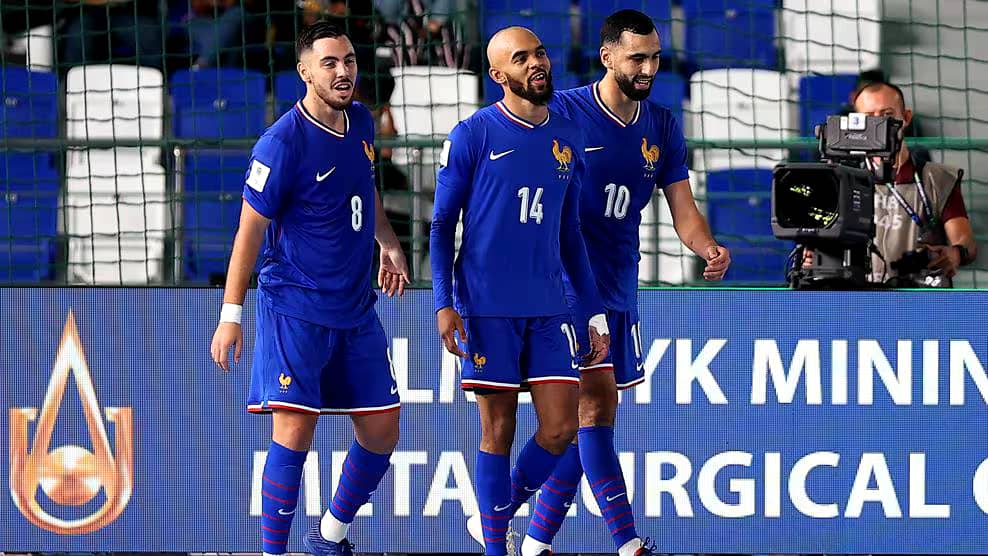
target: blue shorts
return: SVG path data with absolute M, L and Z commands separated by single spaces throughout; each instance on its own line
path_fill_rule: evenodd
M 611 337 L 610 347 L 608 356 L 599 364 L 589 367 L 581 367 L 581 372 L 609 371 L 613 370 L 617 387 L 621 390 L 633 387 L 644 381 L 643 357 L 639 323 L 636 312 L 616 312 L 608 310 L 607 315 L 608 326 Z
M 464 319 L 468 340 L 465 350 L 470 355 L 463 363 L 461 385 L 464 390 L 527 390 L 532 384 L 551 383 L 564 383 L 579 384 L 578 366 L 575 361 L 576 339 L 569 315 L 558 315 L 549 317 L 506 318 L 502 317 L 468 317 Z
M 261 301 L 257 302 L 256 337 L 247 410 L 254 413 L 270 412 L 273 408 L 315 414 L 366 414 L 397 410 L 400 405 L 397 386 L 389 360 L 387 338 L 376 313 L 371 310 L 366 321 L 355 327 L 346 329 L 333 329 L 278 313 Z

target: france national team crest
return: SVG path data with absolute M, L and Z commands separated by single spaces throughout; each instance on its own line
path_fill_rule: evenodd
M 642 139 L 641 149 L 642 155 L 645 161 L 644 166 L 645 171 L 649 174 L 654 173 L 656 169 L 655 164 L 658 160 L 660 156 L 660 151 L 658 145 L 649 145 L 647 140 L 644 136 Z
M 568 146 L 562 146 L 557 138 L 552 140 L 552 152 L 555 159 L 558 163 L 557 170 L 560 179 L 565 179 L 565 174 L 569 173 L 571 169 L 571 165 L 573 161 L 573 154 L 572 149 Z

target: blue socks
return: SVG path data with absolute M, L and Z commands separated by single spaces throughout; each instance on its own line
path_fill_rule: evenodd
M 622 471 L 613 444 L 614 432 L 612 427 L 607 426 L 581 427 L 578 432 L 578 440 L 580 456 L 589 484 L 615 543 L 619 547 L 638 537 L 635 528 L 633 512 L 629 503 Z
M 537 499 L 526 535 L 550 546 L 561 526 L 570 504 L 574 498 L 584 469 L 581 464 L 579 448 L 575 445 L 571 444 L 558 462 L 553 472 L 541 487 L 541 491 Z
M 331 502 L 329 510 L 336 519 L 345 524 L 351 523 L 360 507 L 369 500 L 371 494 L 377 487 L 390 465 L 390 454 L 378 454 L 371 452 L 364 448 L 355 440 L 352 444 L 343 465 L 343 469 L 338 487 Z
M 281 554 L 285 553 L 293 518 L 295 514 L 303 468 L 307 453 L 292 450 L 272 441 L 268 451 L 263 471 L 262 484 L 262 506 L 261 529 L 264 553 L 273 554 Z
M 556 467 L 561 457 L 550 453 L 538 444 L 533 436 L 522 449 L 511 472 L 511 485 L 512 515 L 539 489 Z
M 478 450 L 476 473 L 476 484 L 486 556 L 505 556 L 507 552 L 506 545 L 506 533 L 515 509 L 512 502 L 509 466 L 509 456 L 493 454 Z

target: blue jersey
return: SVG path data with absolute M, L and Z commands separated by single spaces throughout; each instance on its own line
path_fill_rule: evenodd
M 563 292 L 562 276 L 564 265 L 578 296 L 592 309 L 602 310 L 579 229 L 579 193 L 583 171 L 583 133 L 573 122 L 552 112 L 543 123 L 531 123 L 511 113 L 501 102 L 482 109 L 455 127 L 445 142 L 438 173 L 430 247 L 436 310 L 453 305 L 463 316 L 532 317 L 563 314 L 568 311 Z M 462 210 L 463 216 L 462 244 L 454 266 L 453 247 L 456 225 Z
M 258 299 L 267 303 L 276 312 L 332 328 L 346 328 L 358 325 L 373 308 L 376 296 L 372 290 L 370 278 L 374 248 L 375 210 L 373 119 L 366 107 L 356 103 L 344 111 L 344 130 L 342 134 L 317 121 L 299 102 L 274 123 L 262 136 L 254 147 L 243 193 L 244 198 L 257 212 L 273 221 L 267 231 L 262 266 L 259 277 Z
M 584 238 L 600 293 L 607 308 L 618 311 L 634 311 L 637 305 L 639 246 L 639 228 L 642 210 L 650 200 L 653 190 L 688 178 L 686 143 L 682 130 L 671 111 L 648 100 L 639 102 L 637 111 L 629 122 L 623 122 L 602 102 L 595 84 L 556 93 L 550 103 L 551 109 L 564 115 L 585 130 L 587 171 L 583 183 L 580 212 Z

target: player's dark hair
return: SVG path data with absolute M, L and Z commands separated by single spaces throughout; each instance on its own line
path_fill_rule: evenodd
M 892 90 L 898 95 L 903 111 L 906 109 L 904 94 L 900 87 L 890 82 L 883 80 L 877 80 L 879 81 L 862 82 L 855 90 L 852 95 L 851 102 L 852 106 L 856 105 L 858 97 L 865 91 L 873 91 L 884 87 Z
M 637 35 L 648 35 L 657 29 L 650 17 L 639 11 L 631 9 L 625 9 L 616 12 L 607 17 L 601 28 L 600 33 L 601 44 L 603 45 L 619 43 L 622 32 L 627 31 Z
M 313 44 L 318 40 L 326 38 L 334 38 L 345 37 L 349 38 L 345 31 L 336 25 L 324 20 L 320 20 L 301 29 L 297 36 L 295 44 L 296 54 L 298 58 L 306 51 L 312 48 Z

